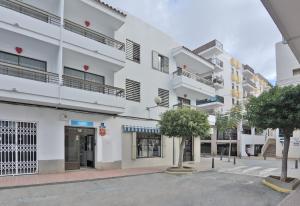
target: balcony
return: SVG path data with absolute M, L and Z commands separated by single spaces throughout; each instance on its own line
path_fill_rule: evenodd
M 47 72 L 43 72 L 10 64 L 0 63 L 0 100 L 4 101 L 40 105 L 58 108 L 76 109 L 86 111 L 101 112 L 105 113 L 118 114 L 124 112 L 125 99 L 124 96 L 124 90 L 110 86 L 97 84 L 98 83 L 84 81 L 64 76 L 63 86 L 60 86 L 59 81 L 59 75 L 54 73 Z
M 202 100 L 198 100 L 197 99 L 196 104 L 199 108 L 211 110 L 211 109 L 215 109 L 219 107 L 224 105 L 224 97 L 216 95 L 215 97 L 210 98 Z
M 0 20 L 11 25 L 11 29 L 15 32 L 18 32 L 24 35 L 24 31 L 19 28 L 26 29 L 25 33 L 33 31 L 30 36 L 58 45 L 58 41 L 60 37 L 59 30 L 61 18 L 60 17 L 35 7 L 34 6 L 17 1 L 5 0 L 0 0 L 0 11 L 3 15 Z M 75 50 L 82 53 L 88 53 L 89 55 L 97 57 L 105 61 L 116 65 L 122 69 L 125 65 L 125 44 L 101 33 L 90 29 L 68 20 L 64 20 L 64 40 L 65 42 L 64 47 Z M 26 15 L 25 16 L 16 15 L 10 11 L 14 11 Z M 48 25 L 41 23 L 42 22 L 48 23 Z M 94 43 L 96 42 L 101 44 Z
M 121 88 L 114 87 L 107 85 L 100 84 L 95 82 L 84 80 L 77 78 L 65 75 L 63 75 L 63 86 L 84 90 L 101 93 L 105 94 L 112 95 L 119 97 L 125 97 L 125 93 L 124 89 L 119 89 Z
M 215 65 L 215 70 L 216 72 L 220 72 L 223 71 L 223 61 L 219 60 L 221 59 L 215 58 L 210 58 L 209 61 Z
M 243 81 L 243 88 L 247 91 L 251 91 L 256 90 L 256 84 L 250 79 L 248 79 L 244 78 Z
M 183 96 L 187 95 L 189 98 L 196 99 L 203 99 L 215 96 L 215 92 L 214 83 L 211 81 L 204 78 L 185 69 L 178 68 L 178 70 L 173 73 L 173 78 L 172 82 L 174 90 L 175 90 L 178 95 L 179 96 Z
M 212 40 L 214 41 L 209 42 L 206 44 L 201 46 L 194 50 L 195 53 L 206 57 L 210 57 L 214 55 L 218 55 L 222 53 L 223 53 L 223 44 L 217 40 Z
M 248 65 L 244 65 L 243 68 L 243 75 L 248 78 L 253 78 L 255 74 L 254 69 L 253 69 Z
M 48 72 L 44 72 L 31 69 L 9 64 L 4 63 L 0 63 L 0 74 L 5 75 L 21 78 L 26 79 L 42 82 L 56 84 L 58 84 L 59 80 L 59 75 L 55 73 Z
M 191 72 L 201 74 L 212 73 L 214 70 L 214 66 L 211 62 L 200 56 L 194 53 L 190 50 L 185 47 L 179 47 L 172 50 L 172 54 L 176 62 L 177 66 L 177 67 L 184 68 L 188 68 Z
M 231 58 L 230 62 L 232 67 L 237 68 L 235 69 L 240 69 L 241 67 L 241 63 L 239 62 L 240 61 L 234 58 Z

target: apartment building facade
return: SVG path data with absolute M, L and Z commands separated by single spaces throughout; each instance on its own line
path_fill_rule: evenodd
M 204 57 L 218 66 L 219 70 L 215 70 L 214 75 L 215 79 L 222 79 L 223 83 L 223 86 L 217 90 L 217 95 L 224 98 L 220 101 L 223 103 L 214 108 L 214 112 L 220 112 L 222 113 L 227 112 L 234 106 L 238 104 L 244 105 L 250 96 L 259 96 L 264 91 L 270 89 L 270 83 L 260 74 L 256 73 L 249 65 L 245 65 L 224 50 L 222 43 L 217 40 L 214 40 L 195 49 L 194 52 Z M 256 156 L 260 154 L 266 139 L 265 136 L 265 131 L 258 131 L 254 128 L 248 126 L 247 121 L 243 119 L 243 123 L 237 128 L 231 132 L 231 135 L 226 136 L 215 129 L 214 135 L 209 139 L 201 141 L 201 150 L 202 154 L 210 154 L 214 155 L 219 154 L 228 155 L 229 148 L 231 143 L 231 155 L 247 156 L 247 154 Z
M 177 161 L 179 143 L 177 139 L 161 136 L 158 125 L 160 114 L 171 108 L 186 105 L 198 109 L 197 102 L 205 108 L 207 99 L 220 98 L 216 96 L 218 88 L 222 88 L 223 82 L 212 77 L 218 67 L 214 64 L 181 45 L 167 35 L 134 17 L 97 0 L 48 0 L 44 1 L 32 0 L 0 0 L 0 124 L 0 176 L 7 175 L 59 172 L 86 167 L 101 169 L 170 165 Z M 187 140 L 184 155 L 184 161 L 200 161 L 200 137 Z M 215 115 L 209 115 L 209 121 L 212 127 L 215 123 Z

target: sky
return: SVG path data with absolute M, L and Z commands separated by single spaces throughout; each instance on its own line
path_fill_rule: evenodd
M 260 0 L 105 0 L 105 2 L 137 17 L 168 34 L 180 43 L 188 48 L 193 49 L 210 41 L 216 39 L 222 42 L 225 50 L 243 63 L 251 66 L 256 72 L 260 73 L 264 76 L 274 85 L 276 77 L 275 43 L 281 41 L 282 37 L 275 24 L 263 6 Z

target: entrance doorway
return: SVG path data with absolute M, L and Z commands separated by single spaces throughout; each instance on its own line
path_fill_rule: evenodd
M 185 146 L 183 158 L 183 161 L 193 161 L 193 139 L 191 136 L 189 139 L 188 137 L 185 141 Z
M 95 129 L 93 128 L 71 127 L 65 127 L 65 169 L 68 170 L 73 170 L 77 169 L 91 167 L 89 168 L 94 168 L 95 166 Z

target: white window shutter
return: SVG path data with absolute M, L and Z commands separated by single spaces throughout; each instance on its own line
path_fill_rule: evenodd
M 136 144 L 136 132 L 134 132 L 133 134 L 132 132 L 132 137 L 131 152 L 131 156 L 132 160 L 136 160 L 137 147 Z
M 159 70 L 159 53 L 155 51 L 152 51 L 152 67 L 157 70 Z

